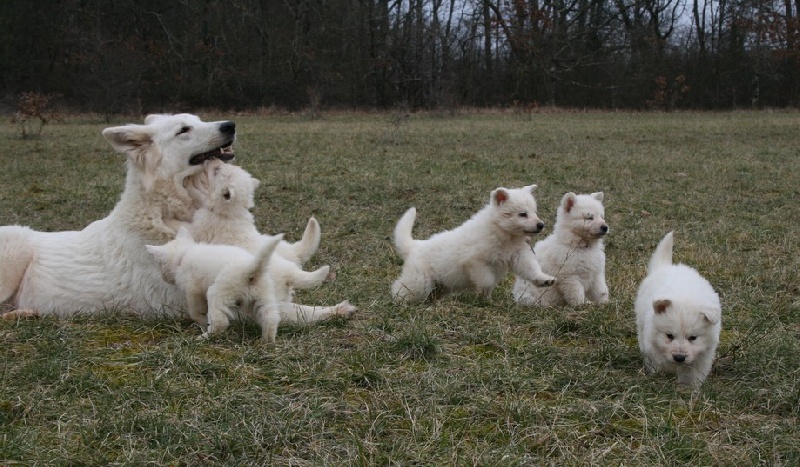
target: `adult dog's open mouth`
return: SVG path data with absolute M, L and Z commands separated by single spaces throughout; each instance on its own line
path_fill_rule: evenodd
M 188 163 L 191 165 L 198 165 L 208 160 L 216 158 L 221 160 L 224 162 L 229 162 L 234 159 L 235 155 L 232 145 L 233 141 L 231 140 L 219 148 L 199 154 L 193 156 Z

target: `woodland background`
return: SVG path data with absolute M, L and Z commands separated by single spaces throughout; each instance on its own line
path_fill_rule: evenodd
M 547 106 L 611 109 L 710 109 L 796 107 L 800 101 L 800 36 L 798 32 L 798 0 L 199 0 L 3 0 L 0 5 L 0 110 L 12 111 L 21 93 L 35 93 L 55 99 L 72 110 L 111 114 L 198 107 L 230 109 L 360 108 L 456 109 L 462 106 L 515 106 L 526 109 Z

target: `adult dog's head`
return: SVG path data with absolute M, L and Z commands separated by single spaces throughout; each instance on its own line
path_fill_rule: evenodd
M 198 116 L 190 114 L 180 114 L 172 115 L 156 114 L 147 116 L 143 125 L 131 124 L 116 127 L 106 128 L 102 133 L 116 151 L 127 155 L 129 168 L 140 176 L 143 187 L 148 191 L 156 180 L 167 179 L 181 173 L 191 174 L 194 167 L 198 173 L 202 168 L 202 162 L 215 158 L 227 161 L 233 160 L 234 155 L 232 148 L 236 134 L 234 121 L 203 122 Z

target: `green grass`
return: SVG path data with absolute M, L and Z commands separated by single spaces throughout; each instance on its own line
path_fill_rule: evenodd
M 445 117 L 417 114 L 394 124 L 389 114 L 331 115 L 311 122 L 292 117 L 238 117 L 237 162 L 262 181 L 254 212 L 260 229 L 297 239 L 312 213 L 323 226 L 323 242 L 310 267 L 329 263 L 337 273 L 336 281 L 299 294 L 298 302 L 330 305 L 347 298 L 363 310 L 354 318 L 310 326 L 282 325 L 275 349 L 258 345 L 259 331 L 253 324 L 237 325 L 210 343 L 196 340 L 199 330 L 188 322 L 139 320 L 110 313 L 98 317 L 0 322 L 0 464 L 259 465 L 798 465 L 800 461 L 800 212 L 800 114 L 794 112 L 649 114 L 619 113 L 482 114 Z M 490 302 L 470 292 L 415 306 L 395 306 L 388 289 L 402 267 L 390 241 L 395 221 L 412 204 L 419 210 L 415 234 L 420 238 L 461 223 L 485 203 L 492 188 L 538 183 L 539 215 L 551 226 L 562 193 L 604 191 L 611 233 L 606 248 L 611 301 L 606 305 L 541 309 L 517 307 L 510 298 L 511 278 L 503 282 Z M 4 148 L 0 173 L 0 225 L 18 223 L 42 230 L 79 229 L 111 210 L 124 183 L 123 157 L 114 155 L 99 133 L 107 124 L 86 117 L 46 126 L 40 139 L 21 140 L 11 124 L 0 127 Z M 655 244 L 669 230 L 675 230 L 675 259 L 694 266 L 716 286 L 723 302 L 723 332 L 715 369 L 698 392 L 677 388 L 673 377 L 644 375 L 637 347 L 632 302 Z

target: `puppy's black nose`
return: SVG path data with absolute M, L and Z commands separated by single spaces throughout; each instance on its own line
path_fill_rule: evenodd
M 226 134 L 235 134 L 235 123 L 232 121 L 228 121 L 221 123 L 219 129 L 221 133 Z
M 672 356 L 674 360 L 679 363 L 683 363 L 686 359 L 686 355 L 680 354 L 676 354 Z
M 608 231 L 608 226 L 606 225 L 602 225 L 600 229 L 602 233 L 607 233 Z
M 544 222 L 541 221 L 537 223 L 537 228 L 540 232 L 544 227 L 545 226 Z

